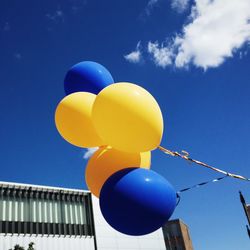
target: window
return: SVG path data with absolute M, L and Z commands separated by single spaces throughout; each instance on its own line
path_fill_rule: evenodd
M 91 197 L 89 193 L 75 193 L 67 191 L 53 190 L 47 190 L 31 188 L 24 188 L 0 186 L 0 233 L 11 233 L 34 234 L 43 234 L 76 235 L 94 235 L 93 222 L 93 216 L 91 206 Z

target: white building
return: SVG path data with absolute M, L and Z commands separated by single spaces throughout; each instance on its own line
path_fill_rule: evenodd
M 29 242 L 35 242 L 35 250 L 129 250 L 139 250 L 143 249 L 150 250 L 166 250 L 162 229 L 150 234 L 143 236 L 128 236 L 120 233 L 110 227 L 104 219 L 99 208 L 99 204 L 98 199 L 91 195 L 89 191 L 42 186 L 14 183 L 0 182 L 0 250 L 6 250 L 13 249 L 17 243 L 27 249 Z

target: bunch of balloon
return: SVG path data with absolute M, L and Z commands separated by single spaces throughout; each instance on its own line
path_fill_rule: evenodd
M 150 233 L 158 229 L 166 223 L 174 211 L 176 203 L 176 192 L 170 183 L 160 175 L 150 169 L 151 161 L 151 151 L 160 145 L 163 132 L 163 120 L 161 111 L 157 102 L 150 93 L 138 85 L 126 82 L 115 83 L 110 73 L 102 65 L 92 62 L 82 62 L 72 67 L 68 72 L 65 78 L 65 91 L 67 95 L 58 105 L 55 115 L 56 127 L 63 138 L 72 144 L 81 147 L 100 147 L 89 160 L 86 169 L 85 177 L 88 188 L 95 196 L 100 198 L 100 208 L 105 219 L 112 227 L 120 232 L 130 235 L 142 235 Z
M 87 147 L 85 148 L 100 146 L 104 144 L 104 143 L 97 133 L 92 120 L 92 108 L 97 95 L 103 88 L 115 82 L 106 68 L 96 62 L 86 61 L 74 65 L 67 73 L 64 82 L 64 87 L 66 96 L 58 105 L 55 114 L 55 121 L 57 129 L 60 134 L 65 140 L 74 145 L 80 147 Z

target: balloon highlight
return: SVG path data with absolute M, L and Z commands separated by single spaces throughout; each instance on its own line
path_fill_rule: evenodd
M 176 204 L 176 193 L 171 184 L 164 178 L 162 176 L 151 170 L 147 170 L 142 168 L 129 168 L 118 171 L 114 174 L 106 181 L 101 190 L 100 199 L 100 206 L 102 214 L 108 223 L 114 228 L 120 232 L 130 235 L 142 235 L 150 233 L 162 227 L 168 220 L 174 211 Z
M 131 83 L 123 82 L 110 85 L 101 91 L 97 96 L 93 106 L 93 113 L 92 115 L 94 124 L 99 135 L 107 145 L 109 145 L 119 150 L 127 152 L 141 152 L 153 150 L 160 144 L 163 132 L 163 120 L 161 111 L 156 101 L 151 94 L 141 87 Z
M 94 94 L 98 94 L 102 89 L 111 84 L 115 82 L 114 81 L 110 73 L 105 67 L 98 63 L 90 61 L 85 61 L 77 64 L 72 67 L 67 73 L 65 77 L 64 83 L 64 87 L 66 95 L 68 95 L 75 92 L 89 92 Z

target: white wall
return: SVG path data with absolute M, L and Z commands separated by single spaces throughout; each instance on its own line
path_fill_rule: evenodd
M 130 236 L 120 233 L 109 226 L 103 217 L 100 210 L 99 205 L 99 199 L 98 199 L 92 195 L 93 206 L 95 227 L 97 242 L 97 249 L 100 250 L 158 250 L 166 250 L 162 229 L 157 230 L 153 233 L 143 236 Z
M 35 244 L 35 249 L 38 250 L 94 250 L 94 238 L 92 237 L 73 237 L 65 236 L 67 237 L 59 236 L 61 237 L 55 236 L 56 237 L 50 236 L 50 237 L 38 235 L 39 236 L 31 235 L 33 236 L 25 235 L 13 235 L 7 234 L 9 235 L 0 234 L 0 250 L 8 250 L 15 247 L 13 246 L 17 244 L 21 246 L 25 247 L 26 250 L 30 242 L 34 242 Z
M 160 229 L 153 233 L 143 236 L 136 237 L 134 236 L 128 236 L 120 233 L 110 227 L 105 220 L 102 215 L 99 206 L 99 200 L 92 195 L 93 204 L 95 227 L 97 242 L 97 250 L 102 250 L 166 250 L 165 246 L 162 229 Z M 0 250 L 8 250 L 14 247 L 14 245 L 18 244 L 26 249 L 27 249 L 29 243 L 34 241 L 36 250 L 95 250 L 94 245 L 94 237 L 76 236 L 78 237 L 73 236 L 69 237 L 57 236 L 47 236 L 37 235 L 39 236 L 31 235 L 22 235 L 0 234 Z

